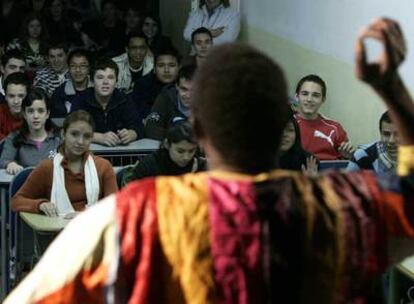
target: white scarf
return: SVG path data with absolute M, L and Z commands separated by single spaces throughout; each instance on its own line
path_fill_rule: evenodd
M 62 153 L 57 153 L 53 160 L 53 182 L 51 192 L 50 201 L 57 205 L 58 214 L 61 216 L 70 213 L 75 212 L 71 203 L 68 196 L 65 186 L 64 170 L 61 164 L 63 157 Z M 87 207 L 89 207 L 97 202 L 98 200 L 100 189 L 98 176 L 95 164 L 91 155 L 89 155 L 84 167 L 85 184 L 87 200 Z

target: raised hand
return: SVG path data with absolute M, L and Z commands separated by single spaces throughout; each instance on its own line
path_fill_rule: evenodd
M 399 66 L 405 58 L 407 50 L 402 31 L 398 23 L 388 18 L 381 18 L 375 20 L 361 31 L 356 42 L 355 55 L 355 64 L 356 74 L 358 78 L 368 83 L 374 87 L 380 87 L 389 82 L 397 75 L 397 70 Z M 379 58 L 375 61 L 370 63 L 367 60 L 367 56 L 364 42 L 367 38 L 376 39 L 383 45 L 383 51 Z

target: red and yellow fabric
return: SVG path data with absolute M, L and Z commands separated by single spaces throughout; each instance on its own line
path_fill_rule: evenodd
M 413 238 L 414 187 L 413 176 L 377 178 L 369 172 L 349 173 L 332 172 L 316 178 L 307 178 L 295 172 L 279 171 L 253 176 L 217 171 L 173 177 L 160 177 L 131 184 L 116 195 L 108 198 L 72 221 L 49 249 L 31 274 L 14 290 L 5 303 L 257 303 L 366 303 L 369 282 L 387 267 L 387 238 L 395 236 Z M 404 160 L 407 174 L 412 172 L 412 161 Z

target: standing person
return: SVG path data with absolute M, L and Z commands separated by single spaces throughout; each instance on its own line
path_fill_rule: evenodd
M 118 66 L 119 72 L 117 84 L 117 88 L 126 94 L 131 92 L 136 82 L 142 77 L 148 74 L 153 70 L 154 64 L 154 58 L 149 50 L 146 36 L 141 32 L 131 32 L 128 37 L 125 46 L 126 52 L 119 56 L 113 58 L 113 60 Z
M 21 126 L 23 121 L 22 110 L 22 100 L 26 97 L 28 92 L 30 91 L 31 85 L 29 80 L 25 74 L 18 72 L 8 75 L 4 83 L 5 87 L 6 103 L 4 104 L 0 104 L 0 141 L 1 141 L 12 132 L 18 130 Z
M 190 12 L 184 31 L 184 39 L 191 42 L 191 35 L 197 28 L 204 27 L 210 30 L 213 37 L 213 42 L 215 46 L 226 42 L 235 42 L 238 36 L 240 29 L 240 15 L 235 9 L 230 6 L 229 0 L 202 0 L 197 10 Z
M 43 161 L 33 171 L 12 200 L 11 207 L 13 211 L 19 211 L 37 213 L 43 213 L 48 216 L 64 215 L 82 210 L 93 205 L 100 199 L 116 192 L 117 188 L 115 173 L 111 165 L 107 160 L 91 154 L 89 149 L 93 134 L 94 123 L 92 118 L 87 112 L 78 111 L 70 114 L 63 123 L 63 141 L 58 154 L 52 159 Z
M 397 168 L 397 161 L 399 141 L 398 133 L 389 115 L 388 110 L 381 115 L 379 122 L 380 140 L 370 144 L 364 145 L 356 150 L 351 159 L 347 167 L 347 170 L 358 170 L 362 169 L 369 170 L 373 170 L 377 173 L 395 172 Z
M 287 86 L 282 70 L 268 57 L 247 45 L 223 45 L 212 50 L 195 79 L 193 111 L 193 128 L 209 160 L 210 171 L 182 176 L 149 178 L 129 185 L 116 195 L 108 198 L 70 223 L 35 268 L 6 300 L 4 304 L 15 303 L 53 302 L 74 303 L 105 302 L 108 298 L 115 303 L 161 303 L 178 301 L 184 303 L 377 303 L 370 298 L 372 278 L 381 274 L 391 261 L 399 260 L 411 252 L 414 235 L 413 215 L 414 173 L 414 104 L 397 71 L 398 67 L 405 56 L 406 47 L 398 24 L 388 19 L 379 19 L 362 31 L 356 46 L 356 75 L 367 82 L 385 102 L 401 136 L 399 175 L 380 178 L 369 172 L 333 172 L 312 179 L 295 172 L 274 170 L 277 165 L 276 155 L 284 127 L 288 119 Z M 384 54 L 375 63 L 367 63 L 363 41 L 374 37 L 384 44 Z M 267 134 L 270 129 L 274 132 L 275 140 L 264 140 L 257 134 Z M 76 261 L 62 269 L 62 260 Z M 399 240 L 398 249 L 391 244 Z
M 325 102 L 327 89 L 326 84 L 318 75 L 307 75 L 298 82 L 296 89 L 296 97 L 298 101 L 298 112 L 295 117 L 300 128 L 302 145 L 305 150 L 313 154 L 320 160 L 350 159 L 354 150 L 349 140 L 346 132 L 340 123 L 322 116 L 319 111 L 321 106 Z
M 123 175 L 123 183 L 124 185 L 138 179 L 163 175 L 180 175 L 185 173 L 205 171 L 207 168 L 206 160 L 196 154 L 198 147 L 196 140 L 193 133 L 191 124 L 185 120 L 180 120 L 170 125 L 165 138 L 159 150 L 141 160 L 134 166 L 126 171 Z
M 191 38 L 191 43 L 195 54 L 183 59 L 182 65 L 192 64 L 198 66 L 203 62 L 209 51 L 213 45 L 213 37 L 211 33 L 207 28 L 202 27 L 197 29 L 192 33 Z
M 72 111 L 80 109 L 84 110 L 91 114 L 95 122 L 95 129 L 93 142 L 109 146 L 124 145 L 142 137 L 142 123 L 138 118 L 138 114 L 135 106 L 132 101 L 127 98 L 126 95 L 115 88 L 119 71 L 118 67 L 114 61 L 108 58 L 100 58 L 95 63 L 92 75 L 94 87 L 89 89 L 83 94 L 75 97 L 72 103 Z
M 85 94 L 88 88 L 92 87 L 93 85 L 89 78 L 90 64 L 90 54 L 87 50 L 81 49 L 74 49 L 69 54 L 67 58 L 67 63 L 69 67 L 69 78 L 55 90 L 52 96 L 52 105 L 51 118 L 64 118 L 71 112 L 73 100 L 79 96 Z
M 49 118 L 50 110 L 50 102 L 46 95 L 40 90 L 34 89 L 23 99 L 22 106 L 22 111 L 24 119 L 22 126 L 19 130 L 8 135 L 5 141 L 2 153 L 0 159 L 0 168 L 6 169 L 6 173 L 14 175 L 21 171 L 24 167 L 37 166 L 42 160 L 54 157 L 60 142 L 60 136 Z

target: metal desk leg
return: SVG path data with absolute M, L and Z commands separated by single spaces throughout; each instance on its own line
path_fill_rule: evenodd
M 1 209 L 1 262 L 0 269 L 1 273 L 0 300 L 4 299 L 7 293 L 9 272 L 8 265 L 8 251 L 9 251 L 7 239 L 7 189 L 4 187 L 0 187 L 0 191 L 1 199 L 0 197 Z

